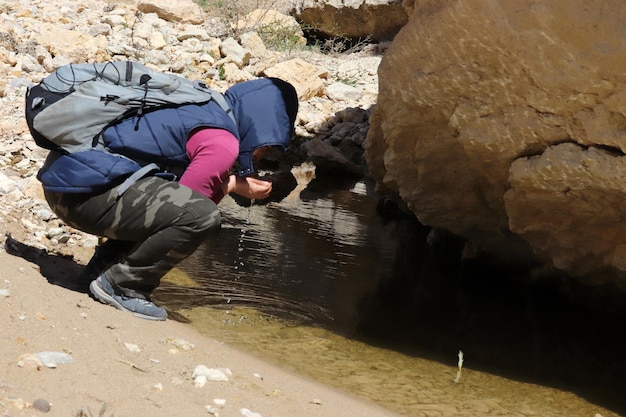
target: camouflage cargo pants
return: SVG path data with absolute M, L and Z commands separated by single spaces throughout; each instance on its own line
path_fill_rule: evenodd
M 216 204 L 202 195 L 175 182 L 155 177 L 148 177 L 139 180 L 121 195 L 117 195 L 116 187 L 103 193 L 94 195 L 46 192 L 46 199 L 57 216 L 70 226 L 88 233 L 109 239 L 98 249 L 86 269 L 91 269 L 91 279 L 95 279 L 103 271 L 116 290 L 129 297 L 147 298 L 159 284 L 162 277 L 178 263 L 192 254 L 203 241 L 219 232 L 221 219 Z

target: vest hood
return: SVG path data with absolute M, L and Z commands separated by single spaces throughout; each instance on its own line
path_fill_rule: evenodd
M 246 176 L 254 173 L 252 154 L 255 149 L 266 146 L 278 146 L 286 150 L 293 135 L 295 121 L 298 109 L 298 98 L 295 88 L 288 82 L 275 78 L 261 78 L 236 84 L 228 89 L 224 94 L 230 106 L 237 121 L 240 142 L 238 161 L 238 176 Z

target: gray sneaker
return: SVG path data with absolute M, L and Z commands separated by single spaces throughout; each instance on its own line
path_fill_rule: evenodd
M 166 320 L 167 316 L 166 310 L 157 306 L 150 301 L 137 298 L 128 297 L 123 295 L 117 295 L 108 280 L 102 275 L 92 282 L 89 287 L 92 294 L 101 302 L 112 305 L 120 310 L 129 312 L 137 317 L 149 320 Z

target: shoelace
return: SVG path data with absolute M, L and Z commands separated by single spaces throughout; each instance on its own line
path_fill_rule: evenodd
M 122 294 L 121 298 L 125 301 L 135 300 L 139 303 L 145 306 L 154 305 L 151 301 L 146 300 L 132 297 L 124 296 Z

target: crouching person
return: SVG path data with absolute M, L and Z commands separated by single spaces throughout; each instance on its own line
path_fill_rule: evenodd
M 272 183 L 253 177 L 255 160 L 259 160 L 270 146 L 286 150 L 293 133 L 298 106 L 297 93 L 289 83 L 275 78 L 263 78 L 235 84 L 224 95 L 232 115 L 213 101 L 156 110 L 121 122 L 106 129 L 99 137 L 99 145 L 85 151 L 70 153 L 51 151 L 38 176 L 43 185 L 47 201 L 58 217 L 72 227 L 107 239 L 98 248 L 78 280 L 82 280 L 96 299 L 144 319 L 165 320 L 168 312 L 152 302 L 150 296 L 159 285 L 161 278 L 177 264 L 192 254 L 204 240 L 215 238 L 220 228 L 220 213 L 217 205 L 226 194 L 235 193 L 250 199 L 266 199 L 272 190 Z

